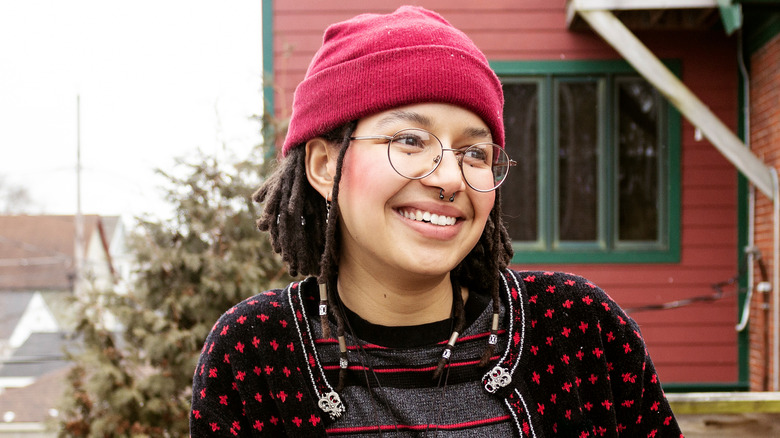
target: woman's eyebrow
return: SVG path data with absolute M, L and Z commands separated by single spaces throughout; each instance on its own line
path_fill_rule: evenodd
M 465 129 L 464 132 L 465 135 L 471 138 L 484 138 L 492 141 L 492 135 L 489 129 L 480 127 L 471 127 Z
M 377 127 L 382 128 L 400 121 L 414 123 L 424 128 L 430 128 L 433 124 L 432 120 L 428 117 L 419 113 L 413 111 L 395 110 L 377 122 Z
M 432 129 L 434 124 L 431 118 L 418 112 L 402 110 L 394 110 L 377 122 L 377 128 L 384 128 L 392 125 L 398 122 L 408 122 L 413 123 L 428 130 Z M 468 127 L 463 130 L 463 134 L 470 138 L 486 139 L 492 141 L 492 135 L 489 129 L 481 127 Z

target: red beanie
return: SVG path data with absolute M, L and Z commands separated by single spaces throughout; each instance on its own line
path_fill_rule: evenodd
M 495 143 L 504 146 L 503 109 L 503 96 L 501 84 L 482 53 L 464 33 L 456 29 L 438 14 L 419 7 L 403 6 L 390 15 L 364 14 L 330 26 L 325 32 L 322 46 L 315 55 L 303 80 L 295 90 L 292 115 L 282 151 L 283 155 L 291 148 L 349 122 L 386 110 L 416 103 L 436 102 L 453 104 L 467 109 L 480 116 L 490 129 Z

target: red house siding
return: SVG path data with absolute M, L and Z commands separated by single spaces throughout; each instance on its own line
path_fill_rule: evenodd
M 762 158 L 765 163 L 776 168 L 780 168 L 780 34 L 751 56 L 751 103 L 750 108 L 751 146 L 757 156 Z M 774 363 L 772 355 L 772 339 L 770 334 L 766 346 L 764 338 L 767 329 L 772 334 L 775 330 L 770 311 L 768 319 L 760 307 L 764 297 L 759 297 L 753 300 L 751 311 L 749 367 L 750 371 L 750 390 L 772 390 L 772 371 Z M 777 256 L 773 244 L 773 222 L 772 201 L 759 194 L 756 198 L 756 211 L 754 239 L 771 274 L 771 268 Z M 771 293 L 768 299 L 773 308 L 777 303 L 771 303 Z
M 685 120 L 682 126 L 682 180 L 681 261 L 676 264 L 627 264 L 535 266 L 515 266 L 521 268 L 564 270 L 586 276 L 601 286 L 625 308 L 661 303 L 713 293 L 710 284 L 728 279 L 737 273 L 737 199 L 736 170 L 706 141 L 696 141 L 693 127 Z M 431 0 L 415 2 L 436 11 L 470 36 L 490 60 L 551 60 L 618 59 L 619 55 L 592 32 L 573 32 L 566 29 L 564 2 L 544 0 L 483 2 L 478 4 L 464 0 Z M 734 383 L 738 380 L 737 335 L 734 329 L 737 317 L 736 298 L 730 297 L 711 304 L 699 304 L 673 310 L 635 313 L 662 379 L 668 383 Z M 289 118 L 294 87 L 303 77 L 311 57 L 320 45 L 323 31 L 331 23 L 365 12 L 388 13 L 405 2 L 369 0 L 328 3 L 312 0 L 274 1 L 274 64 L 277 117 Z M 737 119 L 736 45 L 721 31 L 707 32 L 667 32 L 637 33 L 658 57 L 681 60 L 683 81 L 731 128 L 735 130 Z

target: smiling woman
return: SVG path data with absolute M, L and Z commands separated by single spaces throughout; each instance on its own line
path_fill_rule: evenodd
M 512 245 L 502 222 L 498 191 L 513 163 L 504 150 L 502 85 L 471 40 L 434 12 L 415 7 L 403 7 L 388 15 L 365 14 L 331 26 L 302 83 L 296 89 L 290 126 L 277 170 L 254 195 L 265 206 L 257 226 L 268 233 L 292 274 L 309 277 L 282 290 L 266 291 L 227 310 L 209 335 L 194 377 L 191 436 L 424 436 L 442 434 L 459 437 L 494 436 L 664 436 L 680 436 L 636 325 L 605 293 L 584 278 L 552 272 L 519 272 L 508 269 Z
M 386 149 L 362 143 L 351 145 L 343 160 L 338 200 L 341 235 L 340 242 L 338 288 L 341 299 L 347 307 L 362 315 L 367 315 L 366 320 L 392 326 L 439 321 L 448 318 L 451 307 L 445 304 L 452 299 L 452 289 L 448 275 L 474 247 L 482 234 L 494 203 L 495 191 L 479 192 L 468 189 L 462 176 L 457 161 L 452 153 L 443 154 L 440 148 L 435 170 L 423 178 L 413 179 L 400 175 L 390 164 Z M 485 138 L 475 138 L 470 134 L 480 128 L 487 129 L 481 119 L 469 111 L 450 104 L 428 103 L 405 106 L 404 110 L 431 122 L 430 126 L 448 146 L 459 149 L 468 147 Z M 325 141 L 308 142 L 307 174 L 310 184 L 325 198 L 332 196 L 336 165 L 328 163 L 338 158 L 338 150 Z M 359 120 L 355 130 L 355 139 L 370 133 L 396 132 L 403 129 L 409 122 L 399 120 L 389 123 L 385 121 L 395 111 L 385 111 Z M 445 227 L 430 222 L 433 215 L 455 218 L 454 224 Z M 411 221 L 404 217 L 404 212 L 421 211 L 423 221 Z M 452 202 L 440 199 L 440 192 L 454 197 Z

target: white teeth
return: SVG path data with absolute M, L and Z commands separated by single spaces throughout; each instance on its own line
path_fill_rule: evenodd
M 402 213 L 404 217 L 413 220 L 420 221 L 429 222 L 433 224 L 442 226 L 453 225 L 458 221 L 455 217 L 450 217 L 442 215 L 434 214 L 427 212 L 423 212 L 419 210 L 412 211 L 404 210 Z

